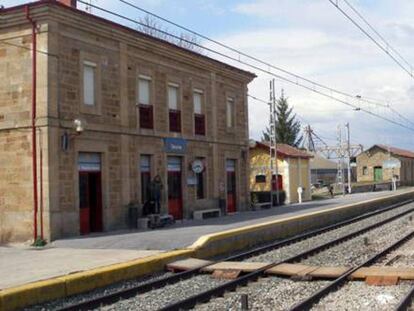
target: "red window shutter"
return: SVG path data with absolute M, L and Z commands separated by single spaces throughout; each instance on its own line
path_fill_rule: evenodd
M 153 129 L 153 106 L 149 105 L 140 105 L 139 108 L 139 114 L 140 128 L 151 129 Z
M 173 132 L 181 132 L 181 112 L 178 110 L 169 109 L 169 119 L 170 131 Z
M 204 136 L 205 134 L 205 116 L 202 114 L 195 114 L 194 117 L 195 129 L 195 133 L 196 135 L 200 135 Z

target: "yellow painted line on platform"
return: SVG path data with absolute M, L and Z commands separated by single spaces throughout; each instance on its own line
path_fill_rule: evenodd
M 75 273 L 42 281 L 39 281 L 8 289 L 0 290 L 0 311 L 10 311 L 19 309 L 28 306 L 81 293 L 121 281 L 138 277 L 147 274 L 162 270 L 167 263 L 181 259 L 196 256 L 197 252 L 207 248 L 211 242 L 223 240 L 223 244 L 218 247 L 220 252 L 235 250 L 243 243 L 233 241 L 226 243 L 226 239 L 272 227 L 283 224 L 317 215 L 321 215 L 338 210 L 349 208 L 353 206 L 367 204 L 374 202 L 379 202 L 402 196 L 409 194 L 414 195 L 414 191 L 410 190 L 396 194 L 340 206 L 325 210 L 317 211 L 267 222 L 224 231 L 217 233 L 205 235 L 200 238 L 188 248 L 170 251 L 126 262 Z M 204 257 L 208 256 L 209 252 L 208 250 L 204 253 Z
M 11 288 L 0 290 L 0 311 L 8 311 L 17 310 L 24 307 L 85 292 L 121 281 L 138 277 L 153 272 L 162 270 L 167 263 L 192 256 L 194 251 L 187 249 L 175 250 L 126 262 L 71 274 L 50 279 L 31 283 Z
M 279 225 L 287 224 L 293 221 L 304 219 L 314 216 L 322 215 L 356 206 L 360 206 L 372 203 L 378 203 L 409 194 L 414 195 L 414 190 L 410 189 L 410 190 L 371 199 L 338 206 L 328 209 L 311 212 L 305 214 L 297 215 L 252 225 L 249 225 L 238 228 L 231 229 L 223 231 L 202 236 L 189 247 L 189 249 L 193 249 L 196 253 L 204 248 L 210 243 L 216 241 L 225 240 L 229 238 L 238 236 L 242 234 L 246 234 L 273 227 Z M 229 251 L 231 247 L 235 248 L 237 241 L 232 241 L 232 243 L 228 245 L 223 245 L 223 251 Z M 203 257 L 207 257 L 210 255 L 215 255 L 216 253 L 207 252 L 203 252 Z

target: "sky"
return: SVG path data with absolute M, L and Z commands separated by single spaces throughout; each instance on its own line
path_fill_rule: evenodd
M 335 89 L 348 93 L 375 99 L 384 104 L 389 104 L 402 115 L 414 123 L 414 80 L 400 68 L 353 25 L 327 0 L 141 0 L 128 1 L 271 64 Z M 337 128 L 338 124 L 350 123 L 352 144 L 362 144 L 368 149 L 372 144 L 379 143 L 414 150 L 414 132 L 373 117 L 361 111 L 356 111 L 345 105 L 276 78 L 277 96 L 282 88 L 303 127 L 308 124 L 330 145 L 336 144 Z M 349 0 L 375 28 L 410 64 L 414 64 L 414 0 Z M 268 108 L 266 104 L 249 99 L 249 125 L 251 138 L 259 139 L 268 119 Z M 249 94 L 268 101 L 268 87 L 271 76 L 234 61 L 224 59 L 227 63 L 256 73 L 258 77 L 249 86 Z M 146 15 L 115 0 L 85 0 L 96 5 L 137 20 Z M 351 103 L 364 107 L 370 111 L 414 127 L 381 107 L 365 107 L 356 97 Z M 239 55 L 233 53 L 202 39 L 202 45 L 221 51 L 238 59 Z M 0 0 L 0 4 L 6 7 L 27 2 L 23 0 Z M 170 25 L 164 25 L 169 31 L 177 33 L 182 32 Z M 106 16 L 110 19 L 135 27 L 130 23 Z M 210 52 L 206 52 L 207 56 L 224 60 Z M 96 9 L 92 9 L 93 14 L 106 15 Z M 243 61 L 254 63 L 243 57 L 239 58 Z M 342 6 L 344 0 L 338 0 Z

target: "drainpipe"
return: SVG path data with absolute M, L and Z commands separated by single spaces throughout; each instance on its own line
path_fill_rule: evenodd
M 40 129 L 39 134 L 39 146 L 40 168 L 40 216 L 40 237 L 43 242 L 44 239 L 44 235 L 43 216 L 43 208 L 44 210 L 43 201 L 43 143 L 42 132 Z
M 36 77 L 37 73 L 36 51 L 37 49 L 36 34 L 37 23 L 30 17 L 30 9 L 28 5 L 25 6 L 26 18 L 32 26 L 32 118 L 31 122 L 32 136 L 32 164 L 33 184 L 33 188 L 34 218 L 33 237 L 35 242 L 38 236 L 37 225 L 38 201 L 37 168 L 37 159 L 36 126 L 36 97 L 37 93 L 36 86 L 37 81 Z

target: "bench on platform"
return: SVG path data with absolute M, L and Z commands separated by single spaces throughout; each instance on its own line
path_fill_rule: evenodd
M 207 218 L 220 217 L 221 215 L 221 210 L 219 209 L 205 209 L 207 210 L 202 210 L 194 211 L 193 214 L 193 218 L 198 220 L 202 220 Z

